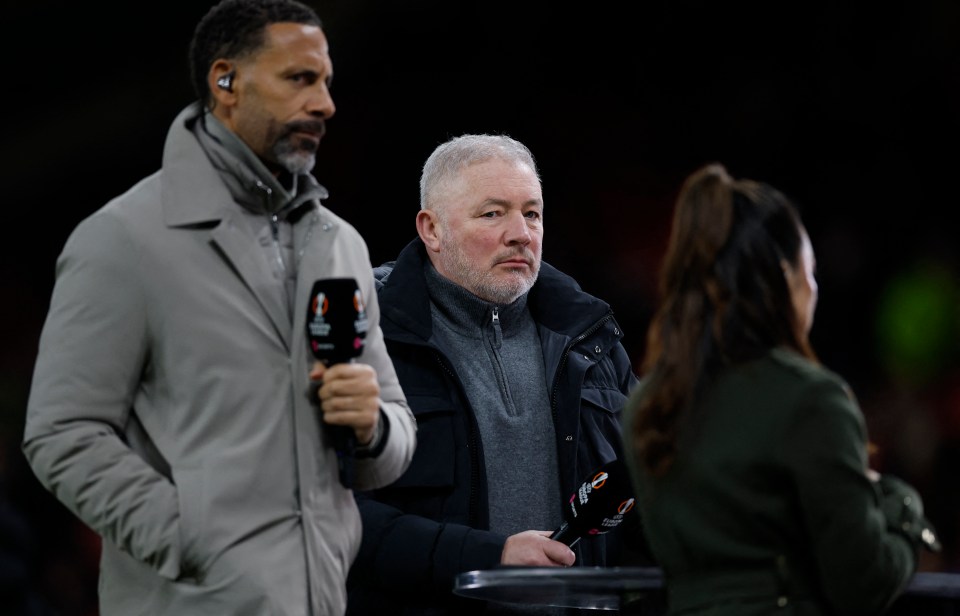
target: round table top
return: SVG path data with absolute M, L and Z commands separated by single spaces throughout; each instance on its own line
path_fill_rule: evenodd
M 453 592 L 457 595 L 490 601 L 603 610 L 619 610 L 626 602 L 640 598 L 647 592 L 659 592 L 662 588 L 662 571 L 658 568 L 632 567 L 504 567 L 466 572 L 456 576 Z

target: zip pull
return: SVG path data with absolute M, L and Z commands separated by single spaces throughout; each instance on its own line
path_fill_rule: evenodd
M 277 214 L 272 214 L 269 219 L 270 224 L 271 232 L 275 241 L 279 239 L 279 218 Z
M 255 186 L 265 194 L 265 200 L 269 201 L 273 191 L 271 187 L 270 187 L 260 180 L 256 180 Z
M 494 332 L 494 340 L 495 348 L 499 349 L 502 345 L 502 332 L 499 317 L 499 309 L 495 305 L 492 310 L 492 324 Z
M 262 181 L 260 180 L 256 180 L 255 187 L 261 194 L 264 206 L 264 210 L 268 211 L 272 209 L 271 204 L 273 189 Z

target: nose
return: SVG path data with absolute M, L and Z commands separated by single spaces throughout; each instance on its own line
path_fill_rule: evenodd
M 327 83 L 323 81 L 319 81 L 316 87 L 307 101 L 306 107 L 306 111 L 312 116 L 326 119 L 330 119 L 336 113 L 336 106 L 334 102 Z
M 532 239 L 527 220 L 522 211 L 511 211 L 506 217 L 506 227 L 504 236 L 504 240 L 507 245 L 526 245 L 530 243 Z

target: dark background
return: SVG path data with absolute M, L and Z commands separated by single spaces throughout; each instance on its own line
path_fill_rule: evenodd
M 367 239 L 374 264 L 392 258 L 414 236 L 420 166 L 435 145 L 462 132 L 508 133 L 529 145 L 539 161 L 546 205 L 544 259 L 575 276 L 586 290 L 610 301 L 626 333 L 626 347 L 639 367 L 674 195 L 684 176 L 705 162 L 722 161 L 734 175 L 768 181 L 795 198 L 802 210 L 817 253 L 821 298 L 811 339 L 823 362 L 847 378 L 861 402 L 877 452 L 875 467 L 905 477 L 919 488 L 947 549 L 938 557 L 924 555 L 923 570 L 952 571 L 960 569 L 960 492 L 956 480 L 960 439 L 960 302 L 956 226 L 960 123 L 960 5 L 936 0 L 879 3 L 725 3 L 663 0 L 624 4 L 430 0 L 382 1 L 340 0 L 318 4 L 331 45 L 337 115 L 329 124 L 314 174 L 332 193 L 327 205 L 356 225 Z M 209 5 L 200 1 L 86 3 L 38 0 L 4 5 L 2 183 L 6 238 L 3 244 L 0 379 L 0 600 L 29 590 L 65 615 L 95 615 L 97 539 L 39 487 L 18 450 L 36 346 L 51 291 L 56 257 L 75 223 L 158 167 L 166 131 L 175 114 L 192 99 L 185 56 L 194 25 Z

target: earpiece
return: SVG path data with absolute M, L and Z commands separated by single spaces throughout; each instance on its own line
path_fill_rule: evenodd
M 231 71 L 217 79 L 216 83 L 219 88 L 228 92 L 232 92 L 232 81 L 235 73 Z

